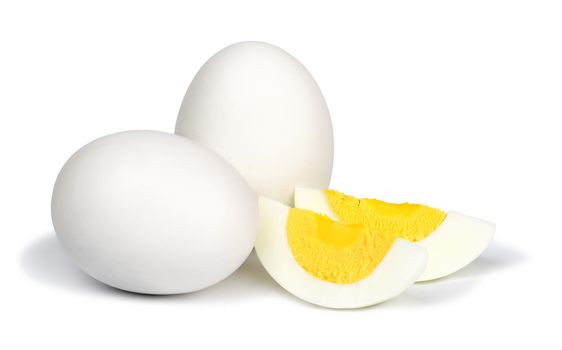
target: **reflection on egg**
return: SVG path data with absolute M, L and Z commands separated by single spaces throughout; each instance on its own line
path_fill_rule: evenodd
M 258 193 L 287 204 L 292 202 L 294 187 L 327 187 L 331 177 L 333 158 L 333 138 L 331 121 L 326 103 L 318 86 L 306 68 L 286 52 L 272 45 L 259 42 L 242 42 L 228 47 L 218 52 L 204 64 L 189 87 L 182 103 L 176 125 L 176 134 L 186 136 L 207 146 L 228 160 L 245 178 Z
M 415 282 L 426 266 L 427 256 L 424 248 L 399 238 L 387 237 L 380 230 L 370 230 L 360 225 L 347 225 L 336 222 L 327 217 L 308 210 L 287 207 L 283 204 L 261 196 L 259 201 L 260 217 L 260 227 L 255 247 L 259 259 L 269 274 L 286 290 L 301 299 L 314 304 L 331 308 L 358 308 L 373 305 L 390 299 L 398 295 Z
M 52 197 L 52 218 L 57 236 L 75 262 L 88 274 L 108 285 L 133 292 L 153 294 L 171 294 L 195 291 L 219 282 L 237 269 L 249 254 L 254 244 L 258 226 L 257 197 L 241 175 L 229 164 L 213 152 L 186 138 L 154 131 L 129 131 L 106 136 L 91 142 L 76 152 L 66 163 L 57 178 Z
M 374 199 L 359 199 L 331 190 L 296 188 L 295 193 L 295 207 L 307 209 L 326 215 L 332 219 L 347 224 L 356 224 L 379 229 L 386 231 L 386 235 L 399 237 L 418 244 L 426 248 L 428 255 L 428 265 L 418 281 L 432 280 L 452 274 L 470 263 L 481 254 L 491 241 L 495 230 L 495 224 L 455 212 L 446 213 L 440 210 L 423 205 L 406 203 L 398 204 L 388 203 Z

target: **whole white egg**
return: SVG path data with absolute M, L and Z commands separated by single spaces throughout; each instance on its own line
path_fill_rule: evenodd
M 210 150 L 187 138 L 155 131 L 128 131 L 103 137 L 88 144 L 76 152 L 66 163 L 57 178 L 52 197 L 52 218 L 57 237 L 80 268 L 103 283 L 128 291 L 151 294 L 173 294 L 195 291 L 219 282 L 237 269 L 248 256 L 254 245 L 259 220 L 256 195 L 240 174 L 227 162 Z
M 292 203 L 294 187 L 327 187 L 331 177 L 333 158 L 333 137 L 332 126 L 327 105 L 317 84 L 305 67 L 289 54 L 276 46 L 260 42 L 242 42 L 223 49 L 208 60 L 199 71 L 188 89 L 180 109 L 176 125 L 176 134 L 186 136 L 211 148 L 234 165 L 258 193 L 286 204 Z

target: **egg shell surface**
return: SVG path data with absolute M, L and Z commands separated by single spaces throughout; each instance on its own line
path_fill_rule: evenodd
M 193 139 L 209 147 L 229 161 L 242 174 L 257 193 L 287 204 L 292 203 L 294 187 L 326 187 L 330 182 L 333 159 L 333 136 L 331 120 L 325 100 L 317 84 L 305 67 L 289 54 L 276 46 L 260 42 L 242 42 L 223 49 L 208 60 L 198 72 L 188 89 L 180 109 L 176 125 L 176 133 Z
M 128 291 L 151 294 L 174 294 L 195 291 L 219 282 L 237 269 L 250 253 L 255 241 L 259 221 L 256 195 L 240 174 L 228 163 L 213 152 L 187 138 L 155 131 L 128 131 L 103 137 L 88 144 L 76 152 L 66 163 L 57 178 L 52 197 L 52 218 L 57 237 L 71 257 L 82 270 L 103 283 Z

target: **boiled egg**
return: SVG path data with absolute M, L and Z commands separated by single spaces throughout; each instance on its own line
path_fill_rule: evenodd
M 333 134 L 329 110 L 320 89 L 313 77 L 299 61 L 281 48 L 262 42 L 241 42 L 222 49 L 208 60 L 197 73 L 185 94 L 177 119 L 175 133 L 192 139 L 208 147 L 229 161 L 245 178 L 257 193 L 287 204 L 292 204 L 294 187 L 328 187 L 331 178 L 333 158 Z
M 441 210 L 422 205 L 405 203 L 399 204 L 389 203 L 375 199 L 359 199 L 333 190 L 304 188 L 296 188 L 295 193 L 295 207 L 307 209 L 326 215 L 333 220 L 347 224 L 356 225 L 361 225 L 384 231 L 386 235 L 398 237 L 417 244 L 427 249 L 428 257 L 427 267 L 417 280 L 422 281 L 432 280 L 446 276 L 459 270 L 469 264 L 481 254 L 491 241 L 495 230 L 495 224 L 453 211 L 447 213 Z
M 58 175 L 53 191 L 51 208 L 53 225 L 59 241 L 77 265 L 88 274 L 98 280 L 113 287 L 133 292 L 151 294 L 174 294 L 196 291 L 217 283 L 235 271 L 247 257 L 253 248 L 258 226 L 257 196 L 239 173 L 222 158 L 206 148 L 187 138 L 155 131 L 129 131 L 102 137 L 84 146 L 71 156 Z
M 358 308 L 373 305 L 390 299 L 398 295 L 415 282 L 426 266 L 426 252 L 424 248 L 400 238 L 390 237 L 383 231 L 360 225 L 349 225 L 335 221 L 328 217 L 309 210 L 288 207 L 282 203 L 267 198 L 261 197 L 259 201 L 260 225 L 255 247 L 258 258 L 267 271 L 284 289 L 301 299 L 320 306 L 331 308 Z

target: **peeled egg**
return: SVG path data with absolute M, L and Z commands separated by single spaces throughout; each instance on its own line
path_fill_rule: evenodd
M 305 67 L 289 54 L 278 47 L 261 42 L 242 42 L 228 47 L 218 52 L 203 65 L 188 88 L 179 112 L 175 130 L 176 134 L 186 136 L 210 148 L 225 158 L 242 174 L 257 193 L 287 204 L 292 203 L 294 187 L 327 187 L 331 177 L 333 158 L 333 137 L 331 121 L 326 103 L 317 84 Z
M 57 178 L 52 197 L 52 218 L 57 237 L 71 257 L 82 270 L 103 283 L 128 291 L 151 294 L 172 294 L 196 291 L 219 282 L 237 269 L 251 252 L 255 241 L 259 221 L 256 195 L 240 174 L 228 163 L 210 150 L 184 137 L 153 131 L 129 131 L 102 137 L 81 148 L 65 164 Z
M 374 199 L 359 199 L 331 190 L 299 188 L 295 190 L 295 207 L 307 209 L 326 215 L 333 220 L 347 224 L 355 224 L 379 229 L 385 231 L 387 235 L 399 237 L 418 244 L 426 248 L 428 255 L 427 266 L 417 281 L 432 280 L 452 274 L 469 264 L 481 254 L 491 241 L 495 230 L 495 224 L 456 212 L 447 213 L 424 205 L 404 203 L 400 204 L 388 203 Z
M 386 236 L 384 231 L 358 225 L 349 225 L 337 222 L 323 215 L 304 209 L 292 208 L 268 198 L 259 197 L 260 225 L 255 247 L 258 258 L 269 274 L 286 290 L 301 299 L 314 304 L 331 308 L 358 308 L 373 305 L 390 299 L 398 295 L 415 282 L 426 266 L 426 252 L 424 248 L 400 238 Z

